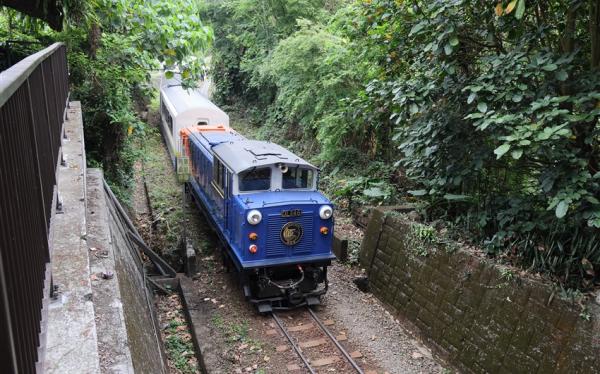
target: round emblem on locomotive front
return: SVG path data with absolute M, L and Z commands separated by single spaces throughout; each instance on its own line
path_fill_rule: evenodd
M 283 243 L 289 246 L 295 245 L 301 240 L 303 233 L 303 228 L 299 223 L 295 222 L 287 222 L 283 227 L 281 231 L 281 239 Z

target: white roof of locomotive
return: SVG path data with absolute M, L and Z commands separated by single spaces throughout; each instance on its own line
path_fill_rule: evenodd
M 212 147 L 213 152 L 236 174 L 249 169 L 262 166 L 273 165 L 279 163 L 285 164 L 289 166 L 304 166 L 308 168 L 318 170 L 315 166 L 291 152 L 285 148 L 277 144 L 265 141 L 251 140 L 244 139 L 244 140 L 227 141 L 219 144 Z
M 220 125 L 229 126 L 229 119 L 228 115 L 201 93 L 199 89 L 185 89 L 181 86 L 181 82 L 177 77 L 170 79 L 164 79 L 161 83 L 161 92 L 163 96 L 163 100 L 167 101 L 174 112 L 172 115 L 175 121 L 182 117 L 203 118 L 207 118 L 211 120 L 211 125 Z

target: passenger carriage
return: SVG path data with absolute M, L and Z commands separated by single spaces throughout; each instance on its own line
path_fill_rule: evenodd
M 209 126 L 218 125 L 229 128 L 229 116 L 202 94 L 199 89 L 184 89 L 181 85 L 180 77 L 176 75 L 171 79 L 162 79 L 161 84 L 160 97 L 161 131 L 167 145 L 170 156 L 174 166 L 177 158 L 181 155 L 181 150 L 177 148 L 181 142 L 179 134 L 182 129 L 192 126 Z

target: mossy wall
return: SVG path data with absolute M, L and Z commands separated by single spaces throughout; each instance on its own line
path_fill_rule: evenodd
M 562 300 L 551 284 L 518 276 L 514 272 L 497 266 L 482 258 L 459 249 L 456 243 L 436 239 L 434 231 L 423 230 L 423 226 L 397 216 L 387 215 L 377 208 L 372 214 L 361 249 L 360 264 L 367 270 L 372 291 L 398 318 L 409 322 L 440 355 L 465 372 L 490 373 L 600 373 L 600 308 L 591 302 L 583 306 Z
M 111 198 L 106 194 L 106 208 L 108 212 L 108 223 L 110 227 L 111 242 L 115 255 L 115 267 L 119 282 L 119 286 L 121 294 L 129 347 L 134 368 L 136 373 L 165 374 L 169 372 L 162 346 L 159 327 L 153 300 L 153 295 L 147 287 L 142 261 L 136 246 L 129 238 L 127 233 L 129 230 Z

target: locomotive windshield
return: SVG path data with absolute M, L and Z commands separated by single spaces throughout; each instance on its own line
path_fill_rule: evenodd
M 247 171 L 240 173 L 239 178 L 239 189 L 241 192 L 256 191 L 269 190 L 271 182 L 271 168 L 267 167 L 268 168 L 258 168 Z
M 296 167 L 294 168 L 289 168 L 286 172 L 282 174 L 282 189 L 309 189 L 313 187 L 314 172 L 313 170 Z

